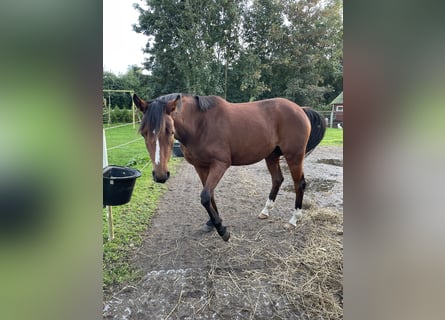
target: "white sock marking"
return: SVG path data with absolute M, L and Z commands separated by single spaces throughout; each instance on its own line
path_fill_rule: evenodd
M 274 205 L 274 201 L 270 199 L 268 199 L 266 203 L 264 208 L 262 209 L 261 214 L 263 214 L 269 216 L 270 212 L 270 209 L 271 211 Z
M 298 219 L 302 216 L 302 210 L 300 209 L 294 209 L 293 212 L 291 219 L 289 220 L 289 224 L 296 226 L 296 223 Z

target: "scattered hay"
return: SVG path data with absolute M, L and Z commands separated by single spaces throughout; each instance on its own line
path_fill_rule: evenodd
M 286 319 L 290 318 L 313 319 L 343 319 L 342 303 L 342 270 L 343 250 L 342 239 L 343 221 L 342 214 L 331 210 L 311 207 L 292 233 L 277 229 L 271 231 L 282 234 L 271 241 L 270 228 L 262 228 L 251 238 L 243 234 L 233 235 L 227 246 L 210 246 L 203 241 L 202 246 L 212 251 L 215 258 L 207 276 L 210 287 L 206 304 L 210 311 L 219 315 L 223 318 L 228 316 L 243 319 Z M 222 301 L 230 308 L 230 313 L 221 305 Z
M 216 232 L 199 237 L 193 245 L 201 258 L 201 264 L 184 268 L 175 263 L 180 243 L 165 252 L 159 252 L 159 261 L 170 255 L 172 263 L 169 268 L 151 271 L 142 279 L 138 285 L 123 293 L 125 298 L 116 296 L 104 306 L 104 318 L 117 318 L 145 319 L 148 311 L 156 319 L 329 319 L 343 319 L 342 256 L 342 214 L 328 209 L 311 206 L 306 212 L 294 231 L 286 231 L 282 226 L 285 221 L 277 217 L 268 219 L 266 224 L 260 223 L 250 228 L 232 226 L 232 235 L 229 242 L 223 242 Z M 257 225 L 263 226 L 258 230 Z

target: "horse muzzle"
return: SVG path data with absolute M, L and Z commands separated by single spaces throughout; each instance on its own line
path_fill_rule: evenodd
M 170 173 L 168 170 L 165 174 L 160 176 L 155 173 L 155 171 L 152 171 L 153 180 L 158 183 L 165 183 L 168 179 L 170 175 Z

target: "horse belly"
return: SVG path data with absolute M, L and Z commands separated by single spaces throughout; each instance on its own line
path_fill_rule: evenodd
M 232 161 L 231 165 L 238 166 L 246 165 L 250 165 L 258 162 L 266 158 L 273 150 L 271 152 L 257 156 L 252 155 L 245 157 L 247 156 L 240 157 L 236 156 L 232 157 Z
M 255 163 L 261 161 L 273 152 L 277 145 L 271 142 L 270 135 L 267 140 L 265 137 L 258 139 L 240 139 L 232 145 L 231 152 L 231 157 L 232 165 L 247 165 Z

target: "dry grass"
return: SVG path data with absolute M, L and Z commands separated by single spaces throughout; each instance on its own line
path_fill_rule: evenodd
M 343 319 L 342 300 L 342 276 L 343 248 L 342 241 L 343 219 L 342 214 L 326 209 L 310 208 L 290 236 L 280 237 L 275 241 L 270 241 L 270 237 L 264 234 L 264 228 L 258 231 L 255 236 L 249 238 L 242 234 L 232 237 L 227 246 L 208 247 L 208 243 L 202 246 L 212 251 L 215 258 L 213 264 L 208 272 L 208 281 L 213 284 L 214 289 L 209 292 L 205 305 L 210 308 L 224 300 L 231 305 L 230 316 L 242 319 L 260 319 L 264 318 L 285 319 L 295 316 L 302 319 Z M 211 312 L 216 312 L 223 318 L 230 314 L 222 314 L 215 306 Z

